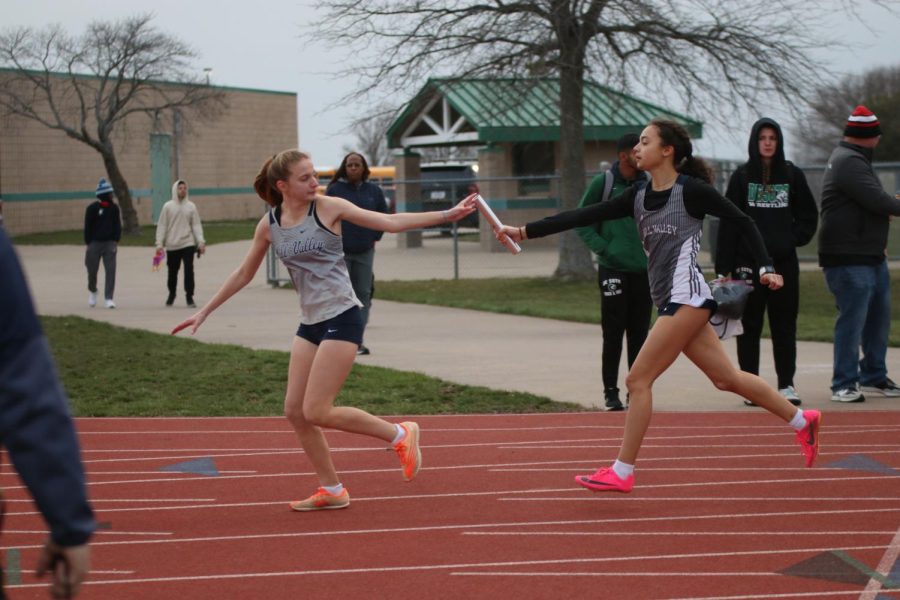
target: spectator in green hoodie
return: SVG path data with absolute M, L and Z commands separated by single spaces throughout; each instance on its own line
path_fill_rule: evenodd
M 576 229 L 583 242 L 597 255 L 599 288 L 601 293 L 601 322 L 603 334 L 602 367 L 605 407 L 606 411 L 620 411 L 624 408 L 619 396 L 618 375 L 624 335 L 627 342 L 627 353 L 629 369 L 634 362 L 647 336 L 650 324 L 652 307 L 647 271 L 647 261 L 633 217 L 627 217 Z M 622 136 L 617 143 L 618 160 L 609 169 L 592 180 L 579 205 L 583 207 L 605 201 L 617 195 L 637 181 L 646 177 L 637 167 L 633 150 L 639 141 L 639 135 L 632 133 Z

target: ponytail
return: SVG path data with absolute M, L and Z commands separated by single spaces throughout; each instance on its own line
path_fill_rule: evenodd
M 673 146 L 674 150 L 673 162 L 675 168 L 678 173 L 697 178 L 707 183 L 712 183 L 714 179 L 711 167 L 703 160 L 698 157 L 693 156 L 693 147 L 687 130 L 680 124 L 674 121 L 662 119 L 653 119 L 650 124 L 657 128 L 663 146 Z
M 297 150 L 285 150 L 265 161 L 254 180 L 253 187 L 259 197 L 269 205 L 273 207 L 280 207 L 283 201 L 283 197 L 276 185 L 278 181 L 285 180 L 290 176 L 291 167 L 301 160 L 310 159 L 309 155 Z

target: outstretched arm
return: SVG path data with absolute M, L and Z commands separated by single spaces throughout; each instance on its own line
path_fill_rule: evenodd
M 264 216 L 257 225 L 251 247 L 240 266 L 228 277 L 215 295 L 196 313 L 173 328 L 172 333 L 173 335 L 184 329 L 191 327 L 192 336 L 197 331 L 208 315 L 251 281 L 255 275 L 261 263 L 270 244 L 268 216 Z
M 634 187 L 630 187 L 611 200 L 559 213 L 520 227 L 516 226 L 505 226 L 497 232 L 498 240 L 500 233 L 504 233 L 517 242 L 538 237 L 542 237 L 571 229 L 590 225 L 605 221 L 633 215 L 634 195 Z
M 322 208 L 319 213 L 320 217 L 324 216 L 330 225 L 340 220 L 346 220 L 359 226 L 374 230 L 394 233 L 414 229 L 423 228 L 443 223 L 456 222 L 473 212 L 476 208 L 475 193 L 466 197 L 455 206 L 447 210 L 416 213 L 405 213 L 387 214 L 363 209 L 343 199 L 334 197 L 325 197 L 326 203 L 318 203 Z

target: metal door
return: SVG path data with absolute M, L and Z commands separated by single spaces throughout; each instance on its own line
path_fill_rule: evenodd
M 171 198 L 171 187 L 173 182 L 171 165 L 172 155 L 172 142 L 170 134 L 150 134 L 150 181 L 152 205 L 152 222 L 156 223 L 165 202 Z

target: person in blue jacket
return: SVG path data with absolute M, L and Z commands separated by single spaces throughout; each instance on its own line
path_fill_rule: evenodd
M 51 593 L 55 598 L 70 598 L 76 595 L 89 570 L 90 555 L 88 542 L 95 528 L 93 512 L 87 498 L 84 472 L 78 443 L 66 396 L 59 381 L 49 347 L 35 312 L 23 273 L 10 241 L 5 232 L 0 227 L 0 286 L 4 290 L 0 297 L 0 445 L 5 447 L 12 463 L 34 500 L 50 529 L 50 535 L 40 554 L 36 571 L 39 577 L 49 572 L 52 576 Z M 3 594 L 0 584 L 0 599 Z
M 364 329 L 368 322 L 374 286 L 374 263 L 375 243 L 381 239 L 383 232 L 365 228 L 345 221 L 342 225 L 343 244 L 345 259 L 354 292 L 363 305 L 361 310 Z M 326 189 L 326 195 L 345 199 L 362 209 L 388 214 L 388 207 L 383 190 L 377 185 L 368 181 L 370 170 L 366 160 L 361 153 L 351 152 L 344 157 L 331 182 Z M 371 351 L 361 342 L 357 355 L 368 355 Z

